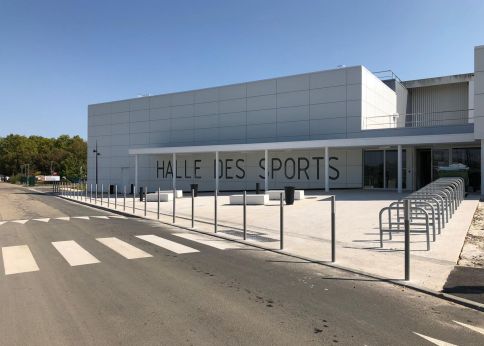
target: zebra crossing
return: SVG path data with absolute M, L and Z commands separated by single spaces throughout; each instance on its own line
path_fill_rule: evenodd
M 4 220 L 0 221 L 0 227 L 7 224 L 11 223 L 20 224 L 24 225 L 29 222 L 38 222 L 47 223 L 53 221 L 72 221 L 73 219 L 84 220 L 102 219 L 106 220 L 113 219 L 127 219 L 128 217 L 120 215 L 93 215 L 89 216 L 67 216 L 48 218 L 36 218 L 26 219 L 8 220 Z
M 5 275 L 33 272 L 39 271 L 40 269 L 28 245 L 18 245 L 2 247 L 2 255 Z M 51 242 L 52 246 L 57 252 L 72 267 L 99 263 L 102 262 L 80 244 L 74 240 L 64 240 Z M 153 255 L 133 245 L 128 242 L 115 237 L 96 238 L 96 240 L 108 249 L 129 260 L 154 257 Z M 147 234 L 143 235 L 135 235 L 134 237 L 140 239 L 174 253 L 181 255 L 193 253 L 199 253 L 201 250 L 152 234 Z M 225 250 L 241 248 L 244 245 L 232 243 L 231 241 L 220 239 L 215 240 L 208 236 L 185 233 L 172 233 L 177 237 L 214 248 L 218 250 Z

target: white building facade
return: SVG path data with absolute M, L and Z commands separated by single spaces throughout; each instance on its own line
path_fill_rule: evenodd
M 289 185 L 305 189 L 360 188 L 411 190 L 421 187 L 437 177 L 437 168 L 454 163 L 463 163 L 470 167 L 470 190 L 483 191 L 481 187 L 481 153 L 484 127 L 484 46 L 475 47 L 475 72 L 469 74 L 402 82 L 393 74 L 374 74 L 362 66 L 350 67 L 211 88 L 90 105 L 88 111 L 88 184 L 126 186 L 147 186 L 149 190 L 172 188 L 175 183 L 178 189 L 190 190 L 190 184 L 198 184 L 201 191 L 255 190 L 257 184 L 263 189 L 279 188 Z M 99 152 L 97 168 L 95 149 Z

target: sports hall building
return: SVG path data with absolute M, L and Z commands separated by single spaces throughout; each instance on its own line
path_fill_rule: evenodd
M 191 184 L 196 183 L 202 191 L 254 190 L 258 182 L 262 189 L 281 188 L 288 185 L 303 189 L 357 188 L 364 189 L 415 190 L 437 178 L 438 168 L 454 163 L 462 163 L 469 167 L 469 191 L 483 191 L 482 162 L 484 131 L 484 46 L 475 47 L 475 69 L 467 74 L 403 81 L 390 71 L 374 73 L 363 66 L 355 66 L 189 91 L 88 105 L 88 183 L 96 184 L 96 144 L 98 154 L 98 184 L 107 184 L 146 186 L 151 190 L 175 187 L 189 191 Z

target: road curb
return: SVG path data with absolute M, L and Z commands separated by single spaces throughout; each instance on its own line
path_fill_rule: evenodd
M 484 304 L 476 302 L 450 294 L 437 291 L 420 286 L 403 280 L 390 279 L 378 275 L 328 262 L 316 260 L 311 258 L 290 253 L 283 250 L 273 249 L 242 240 L 230 238 L 217 234 L 207 232 L 184 226 L 149 218 L 144 216 L 136 215 L 130 213 L 122 210 L 113 209 L 98 205 L 93 205 L 89 203 L 59 195 L 53 195 L 64 200 L 74 202 L 86 206 L 121 215 L 141 219 L 158 222 L 162 224 L 214 237 L 235 242 L 256 248 L 297 259 L 303 260 L 308 262 L 333 268 L 374 279 L 377 281 L 389 283 L 410 289 L 422 293 L 426 294 L 454 303 L 479 311 L 484 312 Z M 34 190 L 37 192 L 48 193 L 38 190 Z

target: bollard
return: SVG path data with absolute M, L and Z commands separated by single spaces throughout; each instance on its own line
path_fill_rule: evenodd
M 103 184 L 101 184 L 101 207 L 103 204 L 103 196 L 104 192 L 103 188 Z
M 160 187 L 158 187 L 157 196 L 157 218 L 159 221 L 160 217 Z
M 123 198 L 123 211 L 127 210 L 126 209 L 126 185 L 124 185 Z
M 409 220 L 410 214 L 410 207 L 409 202 L 408 200 L 404 200 L 404 228 L 405 236 L 404 234 L 405 252 L 405 280 L 408 281 L 410 280 L 410 218 Z
M 88 196 L 88 184 L 86 180 L 85 185 L 85 196 L 84 201 L 87 202 Z
M 335 260 L 335 245 L 336 241 L 335 236 L 335 195 L 331 196 L 331 260 L 334 264 Z
M 117 183 L 115 186 L 115 209 L 117 209 L 117 193 L 118 195 L 117 187 Z
M 90 198 L 89 202 L 92 203 L 92 184 L 90 184 Z
M 218 217 L 217 212 L 217 194 L 218 194 L 216 190 L 215 189 L 214 196 L 214 233 L 217 233 L 217 222 L 218 224 L 217 217 Z
M 193 230 L 194 226 L 194 206 L 195 190 L 193 187 L 191 190 L 191 227 Z
M 98 185 L 96 182 L 95 187 L 95 204 L 97 204 L 98 190 Z
M 135 197 L 136 186 L 134 186 L 133 194 L 133 198 L 132 211 L 134 215 L 135 213 L 135 201 L 136 195 Z
M 173 192 L 173 199 L 172 216 L 172 223 L 175 223 L 176 203 L 176 190 L 174 187 Z
M 147 188 L 146 185 L 143 193 L 144 203 L 144 215 L 146 218 L 147 212 Z
M 246 226 L 246 191 L 244 191 L 243 194 L 243 239 L 246 240 L 246 235 L 247 231 Z
M 280 250 L 283 250 L 284 242 L 283 236 L 284 220 L 283 212 L 284 210 L 283 193 L 280 193 Z

